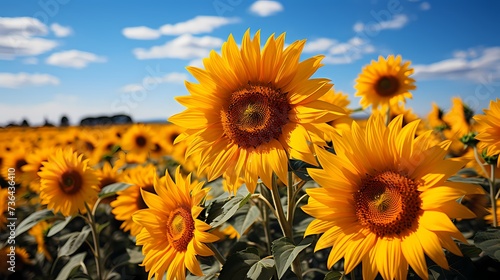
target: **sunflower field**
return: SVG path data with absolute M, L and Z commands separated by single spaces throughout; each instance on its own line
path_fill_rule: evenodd
M 381 56 L 361 69 L 354 86 L 361 108 L 350 110 L 348 95 L 335 91 L 329 78 L 311 78 L 322 65 L 322 54 L 300 61 L 305 39 L 285 46 L 285 33 L 261 40 L 259 31 L 252 35 L 248 29 L 240 42 L 230 35 L 219 53 L 213 51 L 203 61 L 204 68 L 188 67 L 188 71 L 198 82 L 185 82 L 189 95 L 175 98 L 186 110 L 171 117 L 164 123 L 55 127 L 9 127 L 0 129 L 1 234 L 0 272 L 2 279 L 389 279 L 500 279 L 499 185 L 500 165 L 500 99 L 493 100 L 482 112 L 474 112 L 459 98 L 451 99 L 452 109 L 445 113 L 437 104 L 429 104 L 429 114 L 421 119 L 404 105 L 416 88 L 412 65 L 400 55 Z M 364 111 L 367 118 L 354 117 Z

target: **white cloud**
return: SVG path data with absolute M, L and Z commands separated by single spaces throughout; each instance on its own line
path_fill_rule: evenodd
M 14 18 L 0 17 L 0 59 L 13 59 L 19 56 L 35 56 L 50 51 L 58 45 L 56 41 L 35 37 L 33 36 L 42 36 L 48 34 L 48 27 L 37 19 L 28 17 L 16 17 Z
M 188 62 L 187 66 L 191 66 L 195 67 L 202 68 L 204 67 L 203 63 L 203 59 L 201 58 L 196 58 L 198 59 L 194 59 Z
M 22 63 L 30 65 L 34 65 L 38 64 L 38 58 L 34 57 L 30 57 L 23 59 Z
M 430 3 L 428 2 L 422 2 L 419 6 L 420 10 L 421 10 L 425 11 L 430 9 L 431 7 Z
M 481 82 L 488 79 L 496 80 L 500 80 L 500 47 L 489 47 L 491 48 L 476 49 L 472 49 L 454 52 L 454 56 L 451 58 L 425 65 L 414 65 L 414 77 L 418 79 L 438 79 L 461 80 L 467 80 L 475 82 Z
M 279 12 L 284 10 L 283 6 L 280 2 L 267 0 L 261 0 L 254 2 L 250 7 L 250 11 L 255 14 L 262 17 L 265 17 L 273 15 Z
M 129 27 L 122 29 L 122 33 L 126 38 L 140 40 L 150 40 L 159 38 L 161 35 L 159 31 L 145 26 L 139 26 L 137 27 Z
M 120 91 L 128 93 L 129 92 L 137 92 L 145 90 L 145 89 L 142 85 L 138 84 L 128 84 L 124 86 L 123 86 Z
M 0 74 L 0 87 L 7 88 L 15 88 L 33 86 L 54 85 L 58 85 L 60 82 L 58 78 L 54 76 L 47 74 L 42 74 L 36 73 L 32 74 L 23 72 L 17 73 L 8 73 L 4 72 Z
M 353 26 L 353 30 L 356 32 L 360 32 L 367 31 L 371 32 L 384 30 L 387 29 L 400 29 L 406 25 L 409 21 L 409 17 L 403 14 L 396 14 L 390 20 L 377 22 L 377 23 L 364 24 L 360 22 L 358 22 Z
M 9 35 L 17 35 L 26 37 L 46 35 L 48 32 L 47 26 L 35 18 L 27 17 L 16 17 L 12 18 L 6 17 L 0 17 L 0 35 L 4 36 Z
M 315 53 L 320 52 L 326 55 L 322 62 L 328 64 L 348 64 L 360 59 L 365 54 L 372 53 L 376 50 L 373 45 L 359 37 L 352 37 L 346 42 L 340 42 L 334 39 L 326 38 L 320 38 L 313 40 L 307 42 L 304 48 L 304 53 Z
M 12 59 L 18 56 L 35 56 L 49 51 L 56 47 L 58 43 L 54 41 L 42 38 L 32 37 L 15 36 L 0 36 L 0 59 Z
M 78 68 L 78 69 L 86 67 L 90 63 L 100 63 L 108 61 L 105 57 L 102 57 L 92 53 L 75 50 L 70 50 L 68 51 L 64 51 L 51 54 L 46 60 L 46 63 L 52 65 L 63 67 Z
M 196 16 L 196 17 L 187 21 L 174 24 L 167 24 L 160 27 L 160 32 L 165 35 L 172 35 L 193 34 L 210 33 L 215 29 L 221 26 L 234 23 L 239 22 L 239 19 L 235 18 L 229 18 L 214 16 Z
M 154 46 L 149 49 L 139 48 L 134 49 L 133 52 L 137 59 L 150 59 L 167 58 L 190 59 L 204 57 L 208 55 L 211 49 L 218 48 L 222 45 L 223 41 L 222 39 L 210 36 L 196 37 L 189 34 L 185 34 L 167 42 L 163 45 L 158 46 Z
M 158 29 L 154 29 L 146 26 L 127 27 L 122 30 L 122 34 L 127 38 L 141 40 L 151 40 L 160 38 L 161 35 L 174 35 L 193 34 L 210 33 L 215 29 L 222 26 L 234 23 L 239 22 L 239 18 L 230 18 L 215 16 L 196 16 L 196 17 L 186 21 L 173 24 L 165 24 Z
M 336 40 L 331 39 L 327 38 L 319 38 L 314 40 L 308 41 L 304 47 L 303 52 L 307 53 L 320 52 L 326 51 L 334 45 L 338 43 L 338 41 Z
M 54 24 L 51 24 L 50 28 L 54 33 L 56 37 L 66 37 L 73 34 L 73 31 L 71 27 L 67 26 L 63 26 L 57 23 L 52 23 Z
M 166 83 L 175 84 L 182 84 L 188 79 L 188 75 L 184 73 L 173 72 L 164 75 L 164 76 L 157 77 L 149 76 L 142 79 L 142 84 L 134 83 L 136 84 L 128 84 L 122 87 L 121 90 L 123 92 L 135 92 L 155 89 L 157 85 Z

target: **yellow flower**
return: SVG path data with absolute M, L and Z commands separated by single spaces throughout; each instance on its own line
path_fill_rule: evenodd
M 432 105 L 432 109 L 430 113 L 428 114 L 427 119 L 428 122 L 430 127 L 434 130 L 438 131 L 442 131 L 448 127 L 448 125 L 443 119 L 444 112 L 443 111 L 437 104 L 433 102 Z
M 489 207 L 487 210 L 489 214 L 487 214 L 484 218 L 489 224 L 493 224 L 493 214 L 492 207 Z M 498 198 L 496 201 L 496 210 L 497 220 L 499 216 L 500 218 L 500 201 Z
M 346 115 L 340 117 L 328 123 L 334 127 L 340 135 L 344 129 L 350 129 L 353 119 L 349 115 L 353 111 L 346 107 L 350 104 L 349 98 L 348 100 L 348 95 L 343 93 L 339 91 L 335 91 L 332 89 L 319 99 L 329 103 L 337 106 L 343 109 Z M 331 140 L 330 138 L 326 140 Z
M 40 191 L 40 178 L 38 174 L 42 167 L 44 162 L 48 160 L 49 156 L 53 154 L 55 150 L 52 148 L 39 148 L 26 156 L 26 162 L 28 163 L 21 168 L 24 173 L 24 179 L 25 185 L 28 185 L 31 190 L 37 193 L 41 192 Z
M 135 211 L 148 207 L 145 203 L 141 194 L 141 188 L 146 192 L 154 193 L 154 187 L 153 187 L 156 170 L 155 166 L 151 165 L 146 166 L 138 166 L 128 171 L 124 176 L 123 181 L 127 183 L 133 184 L 133 185 L 124 190 L 117 193 L 117 199 L 110 203 L 110 204 L 113 209 L 112 212 L 117 220 L 123 221 L 123 224 L 119 227 L 125 231 L 130 231 L 133 236 L 135 236 L 141 231 L 141 226 L 132 220 L 132 216 Z
M 462 101 L 459 97 L 452 98 L 452 106 L 450 110 L 443 118 L 444 121 L 450 125 L 450 129 L 444 130 L 444 136 L 453 142 L 450 148 L 451 153 L 455 156 L 459 156 L 464 154 L 466 152 L 464 144 L 460 140 L 460 138 L 469 133 L 472 129 L 470 124 L 472 119 L 473 113 L 471 109 L 466 105 Z
M 170 118 L 170 122 L 187 129 L 176 141 L 186 140 L 190 144 L 185 155 L 201 154 L 200 170 L 208 169 L 208 179 L 212 180 L 224 174 L 234 183 L 240 177 L 244 178 L 248 189 L 254 193 L 258 177 L 270 188 L 272 173 L 276 173 L 280 180 L 286 182 L 288 161 L 290 157 L 299 159 L 312 163 L 316 163 L 307 142 L 324 143 L 325 134 L 333 129 L 325 123 L 343 115 L 342 109 L 319 99 L 333 86 L 328 79 L 310 78 L 321 65 L 322 56 L 315 56 L 301 62 L 299 60 L 305 41 L 296 41 L 284 49 L 285 33 L 276 38 L 272 34 L 261 51 L 260 31 L 251 40 L 249 30 L 244 35 L 240 50 L 231 34 L 222 47 L 222 56 L 212 51 L 209 57 L 204 59 L 205 70 L 188 66 L 188 70 L 200 83 L 185 82 L 191 95 L 176 98 L 178 102 L 187 107 L 185 111 Z
M 480 141 L 478 146 L 482 149 L 486 149 L 487 156 L 492 156 L 500 154 L 500 99 L 496 99 L 496 101 L 490 100 L 490 108 L 484 110 L 485 115 L 477 115 L 473 117 L 478 123 L 480 129 L 476 139 Z M 500 167 L 500 160 L 497 160 L 497 166 Z
M 356 81 L 356 85 L 354 86 L 357 91 L 354 95 L 362 97 L 360 103 L 364 109 L 371 105 L 376 111 L 380 105 L 382 111 L 387 110 L 388 106 L 396 104 L 400 102 L 405 102 L 405 98 L 412 98 L 411 90 L 417 89 L 414 84 L 415 80 L 409 77 L 413 72 L 413 68 L 409 67 L 411 62 L 409 61 L 402 63 L 402 59 L 400 55 L 394 57 L 394 55 L 389 55 L 386 60 L 380 55 L 378 61 L 372 60 L 370 65 L 365 66 Z
M 85 202 L 91 207 L 97 198 L 99 181 L 94 171 L 88 165 L 88 160 L 83 160 L 83 154 L 79 154 L 71 149 L 58 149 L 55 153 L 49 157 L 48 161 L 44 162 L 40 172 L 37 172 L 41 179 L 40 196 L 41 204 L 47 204 L 47 208 L 56 212 L 60 212 L 65 216 L 70 216 L 78 213 L 78 211 L 85 212 Z
M 14 255 L 15 253 L 15 271 L 21 271 L 26 264 L 34 265 L 30 259 L 30 256 L 24 247 L 22 248 L 18 246 L 15 246 Z M 11 246 L 7 245 L 0 249 L 0 275 L 9 275 L 13 273 L 8 268 L 12 267 L 9 262 L 12 259 L 7 255 L 11 253 Z
M 175 279 L 180 280 L 185 279 L 186 268 L 193 274 L 199 276 L 203 275 L 196 255 L 205 256 L 210 256 L 214 253 L 204 244 L 218 241 L 217 236 L 207 232 L 212 227 L 197 218 L 203 209 L 199 206 L 207 195 L 208 189 L 203 187 L 203 183 L 191 182 L 191 175 L 184 179 L 180 172 L 180 168 L 176 169 L 175 184 L 167 173 L 164 181 L 156 180 L 154 187 L 157 195 L 144 191 L 142 193 L 145 202 L 149 208 L 135 212 L 132 219 L 143 227 L 136 240 L 137 245 L 142 245 L 142 251 L 145 257 L 142 264 L 149 271 L 148 278 L 162 279 L 166 271 L 166 279 Z
M 134 155 L 138 157 L 143 161 L 148 157 L 150 152 L 154 150 L 155 146 L 152 140 L 153 138 L 153 133 L 150 127 L 143 124 L 135 124 L 129 128 L 122 138 L 122 149 L 129 154 Z
M 34 237 L 37 244 L 37 252 L 42 254 L 48 259 L 46 260 L 52 261 L 52 257 L 47 249 L 45 245 L 45 241 L 44 239 L 48 229 L 49 229 L 50 225 L 45 221 L 41 221 L 31 228 L 28 232 L 30 235 Z
M 343 257 L 345 261 L 344 268 L 347 274 L 362 261 L 363 279 L 374 279 L 379 272 L 384 279 L 405 279 L 410 265 L 421 278 L 427 279 L 428 275 L 425 255 L 441 267 L 449 269 L 442 247 L 457 255 L 462 255 L 452 238 L 467 242 L 463 236 L 450 220 L 456 218 L 471 218 L 475 215 L 456 200 L 467 193 L 483 193 L 482 187 L 446 181 L 448 177 L 454 174 L 462 167 L 463 163 L 445 159 L 450 142 L 445 141 L 434 147 L 429 143 L 431 131 L 414 138 L 419 121 L 411 122 L 402 128 L 402 116 L 398 116 L 386 127 L 381 116 L 377 116 L 369 118 L 366 129 L 362 129 L 354 122 L 350 131 L 344 131 L 343 136 L 335 135 L 333 140 L 336 155 L 319 148 L 317 152 L 318 159 L 323 169 L 308 169 L 310 175 L 322 188 L 306 189 L 310 200 L 302 209 L 316 219 L 307 228 L 305 235 L 324 233 L 317 242 L 315 250 L 333 247 L 327 262 L 329 268 Z
M 119 166 L 114 166 L 113 168 L 109 162 L 105 162 L 101 168 L 96 170 L 96 174 L 99 180 L 99 189 L 101 189 L 106 186 L 114 183 L 121 182 L 121 178 L 122 174 L 118 167 Z

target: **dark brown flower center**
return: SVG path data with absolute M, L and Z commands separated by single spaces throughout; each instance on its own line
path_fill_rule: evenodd
M 400 84 L 398 79 L 394 76 L 381 76 L 375 85 L 375 91 L 376 91 L 378 95 L 385 97 L 389 97 L 397 93 L 400 87 Z
M 273 139 L 278 139 L 282 132 L 282 128 L 288 121 L 288 113 L 291 108 L 287 98 L 287 94 L 276 88 L 270 85 L 254 85 L 250 84 L 243 88 L 232 93 L 228 106 L 221 113 L 221 118 L 224 131 L 227 137 L 242 148 L 256 147 L 269 142 Z
M 195 224 L 191 214 L 190 210 L 183 207 L 179 207 L 170 213 L 167 222 L 167 235 L 169 243 L 178 251 L 186 251 L 188 245 L 194 236 Z
M 135 140 L 137 146 L 142 148 L 142 147 L 146 146 L 147 142 L 147 140 L 144 136 L 140 135 L 136 137 Z
M 411 228 L 418 219 L 421 214 L 421 200 L 418 189 L 418 184 L 411 179 L 398 173 L 391 171 L 384 171 L 374 176 L 368 175 L 362 180 L 362 184 L 359 190 L 354 194 L 354 198 L 356 205 L 356 214 L 361 224 L 367 227 L 379 237 L 398 235 L 406 230 Z
M 78 171 L 72 170 L 68 170 L 62 174 L 61 179 L 59 182 L 59 186 L 62 191 L 67 194 L 73 194 L 79 192 L 79 191 L 83 186 L 83 180 L 82 176 Z

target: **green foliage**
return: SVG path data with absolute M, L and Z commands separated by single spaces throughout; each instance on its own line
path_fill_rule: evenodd
M 476 234 L 474 238 L 474 244 L 490 257 L 500 261 L 500 229 L 496 228 L 490 228 L 485 231 L 481 231 Z
M 303 239 L 296 247 L 288 238 L 284 237 L 273 241 L 272 246 L 273 255 L 275 260 L 278 274 L 278 277 L 281 278 L 301 251 L 308 247 L 312 242 L 312 238 L 308 237 Z
M 70 259 L 61 270 L 58 275 L 57 274 L 56 280 L 64 280 L 69 279 L 71 274 L 79 267 L 83 264 L 86 254 L 86 252 L 82 252 L 70 258 Z
M 39 222 L 50 218 L 54 217 L 54 213 L 50 210 L 46 209 L 44 209 L 33 213 L 27 217 L 22 221 L 20 223 L 16 229 L 16 237 L 32 228 L 34 226 Z
M 117 182 L 104 187 L 98 194 L 99 198 L 104 198 L 116 195 L 117 192 L 122 191 L 126 189 L 132 185 L 132 184 L 120 182 Z

